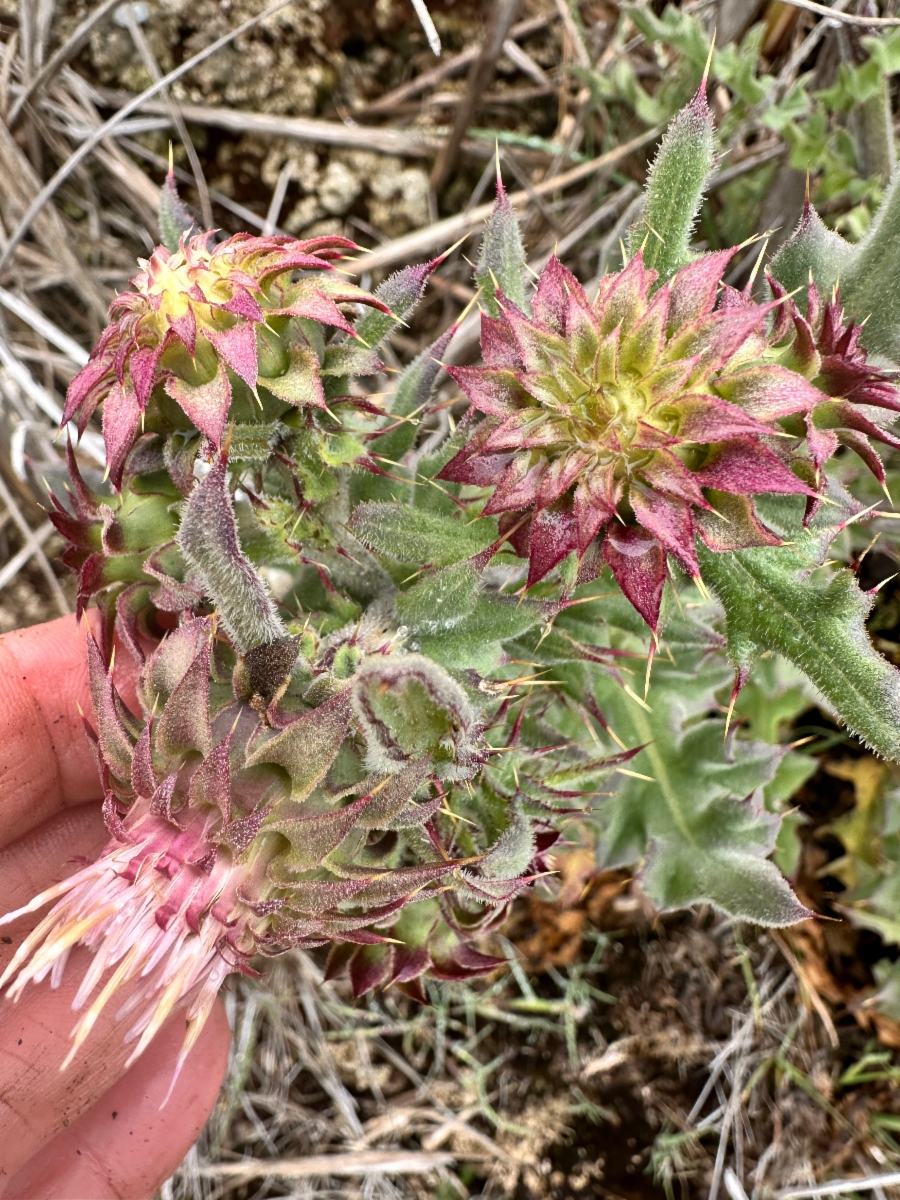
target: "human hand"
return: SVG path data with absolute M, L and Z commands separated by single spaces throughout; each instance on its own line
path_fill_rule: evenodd
M 184 1018 L 176 1011 L 141 1058 L 127 1072 L 124 1065 L 130 1048 L 123 1044 L 123 1025 L 115 1023 L 115 1005 L 105 1010 L 67 1071 L 60 1072 L 75 1019 L 70 1003 L 92 955 L 80 946 L 71 953 L 60 988 L 52 991 L 48 982 L 28 986 L 16 1005 L 0 996 L 0 1200 L 93 1200 L 150 1198 L 178 1165 L 198 1135 L 218 1095 L 227 1060 L 229 1029 L 222 1004 L 218 1004 L 185 1064 L 166 1106 L 159 1110 L 171 1081 L 184 1033 Z M 78 869 L 77 857 L 94 859 L 108 839 L 100 812 L 101 791 L 96 766 L 77 709 L 90 713 L 85 643 L 88 631 L 71 617 L 0 637 L 0 914 L 16 909 L 40 891 Z M 0 928 L 0 973 L 30 929 L 42 918 L 43 912 Z M 129 696 L 127 662 L 121 690 Z

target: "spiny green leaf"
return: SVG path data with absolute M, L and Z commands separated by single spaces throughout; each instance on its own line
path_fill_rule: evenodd
M 179 544 L 188 562 L 201 574 L 206 594 L 213 602 L 222 622 L 240 650 L 245 652 L 262 643 L 279 640 L 286 636 L 286 631 L 263 581 L 241 549 L 227 477 L 227 465 L 221 457 L 214 464 L 204 479 L 195 486 L 185 508 L 178 535 Z
M 489 879 L 509 879 L 521 875 L 526 871 L 534 856 L 535 837 L 533 823 L 518 812 L 512 822 L 503 832 L 481 864 L 481 871 Z
M 363 544 L 375 551 L 399 562 L 445 566 L 473 556 L 488 547 L 498 536 L 496 522 L 489 519 L 481 519 L 468 524 L 462 519 L 453 519 L 428 511 L 388 502 L 369 502 L 357 506 L 349 526 Z
M 196 658 L 166 702 L 161 714 L 156 731 L 156 744 L 159 751 L 175 760 L 189 752 L 195 752 L 205 758 L 212 750 L 212 740 L 209 713 L 209 683 L 210 653 L 208 644 L 204 644 Z
M 371 441 L 368 452 L 379 464 L 384 463 L 390 476 L 377 475 L 369 472 L 356 472 L 351 481 L 351 495 L 354 502 L 395 500 L 406 491 L 417 491 L 411 479 L 407 489 L 401 480 L 408 474 L 401 461 L 414 444 L 421 414 L 426 409 L 441 370 L 441 361 L 457 327 L 453 326 L 413 360 L 402 372 L 390 402 L 387 431 Z
M 900 362 L 900 177 L 895 176 L 868 234 L 859 245 L 852 259 L 842 270 L 840 280 L 841 296 L 847 310 L 857 321 L 866 322 L 860 339 L 867 349 Z
M 706 715 L 716 708 L 714 694 L 728 678 L 720 663 L 704 664 L 695 655 L 678 655 L 677 665 L 657 661 L 646 706 L 607 676 L 594 672 L 594 699 L 610 726 L 626 745 L 644 745 L 627 767 L 647 779 L 626 775 L 616 795 L 601 807 L 603 860 L 611 866 L 646 859 L 642 881 L 653 901 L 665 910 L 707 901 L 728 913 L 766 925 L 786 926 L 808 915 L 768 856 L 773 850 L 780 820 L 763 809 L 760 791 L 774 776 L 784 749 L 736 740 L 723 744 L 724 720 Z
M 739 666 L 747 663 L 758 653 L 773 649 L 798 666 L 822 693 L 849 730 L 886 759 L 900 759 L 900 671 L 875 651 L 864 624 L 873 600 L 860 591 L 854 575 L 848 569 L 816 569 L 824 559 L 823 547 L 814 532 L 794 533 L 794 545 L 717 554 L 698 546 L 702 576 L 725 608 L 730 653 Z
M 853 261 L 857 249 L 836 233 L 827 228 L 811 205 L 807 204 L 798 226 L 770 263 L 771 274 L 789 292 L 796 293 L 796 303 L 805 310 L 807 286 L 811 277 L 822 295 L 828 295 L 836 280 Z
M 380 370 L 382 365 L 375 349 L 367 346 L 358 339 L 352 339 L 342 343 L 330 344 L 326 347 L 323 363 L 320 368 L 320 375 L 327 376 L 371 375 Z
M 356 324 L 356 330 L 362 344 L 374 348 L 393 330 L 407 321 L 420 300 L 430 273 L 443 259 L 437 258 L 428 263 L 405 268 L 392 274 L 379 285 L 374 294 L 391 310 L 386 313 L 374 307 L 369 307 Z
M 525 280 L 526 276 L 525 255 L 518 221 L 499 175 L 497 181 L 497 197 L 494 209 L 484 231 L 479 259 L 476 271 L 476 281 L 482 292 L 482 303 L 486 312 L 493 317 L 499 316 L 500 310 L 495 297 L 497 287 L 522 310 L 526 307 Z
M 691 842 L 679 839 L 651 844 L 642 881 L 649 895 L 668 909 L 684 908 L 703 899 L 733 916 L 767 926 L 782 927 L 807 919 L 813 914 L 799 903 L 776 866 L 766 856 L 774 851 L 778 821 L 767 821 L 763 811 L 748 803 L 742 805 L 730 798 L 718 798 L 710 803 L 704 814 L 702 829 L 697 830 L 702 836 Z
M 414 444 L 417 424 L 412 420 L 402 420 L 420 411 L 428 403 L 441 368 L 440 362 L 455 331 L 455 325 L 439 338 L 408 365 L 400 377 L 390 406 L 390 417 L 399 422 L 396 427 L 373 441 L 372 448 L 373 453 L 393 461 L 399 460 Z
M 350 720 L 350 692 L 345 690 L 301 717 L 253 749 L 246 762 L 248 768 L 266 764 L 277 765 L 285 770 L 291 781 L 291 800 L 303 801 L 325 775 L 343 742 Z
M 374 655 L 364 662 L 354 678 L 352 689 L 354 715 L 367 740 L 367 766 L 372 772 L 390 774 L 398 772 L 410 763 L 428 758 L 433 761 L 437 772 L 444 778 L 468 777 L 474 773 L 470 767 L 473 738 L 478 734 L 475 713 L 460 685 L 436 663 L 422 655 L 409 653 L 383 657 Z
M 277 421 L 269 423 L 235 425 L 232 430 L 229 453 L 232 461 L 256 463 L 266 463 L 270 458 L 273 447 L 286 435 L 287 427 Z
M 658 43 L 678 49 L 698 69 L 704 65 L 709 51 L 708 38 L 699 20 L 692 14 L 686 13 L 671 4 L 666 5 L 661 17 L 656 16 L 648 6 L 630 4 L 621 6 L 641 33 L 652 43 Z
M 157 217 L 161 241 L 172 254 L 178 251 L 180 240 L 183 235 L 190 235 L 196 228 L 193 218 L 179 197 L 173 171 L 170 169 L 160 193 Z
M 459 625 L 470 615 L 480 583 L 479 575 L 467 560 L 425 576 L 407 592 L 397 596 L 397 614 L 400 622 L 416 633 L 433 634 L 448 631 Z
M 487 674 L 499 666 L 503 658 L 503 643 L 517 638 L 544 620 L 541 608 L 533 602 L 519 602 L 513 597 L 481 594 L 472 604 L 468 615 L 450 628 L 422 634 L 417 632 L 409 647 L 419 649 L 448 668 L 474 670 L 481 674 Z

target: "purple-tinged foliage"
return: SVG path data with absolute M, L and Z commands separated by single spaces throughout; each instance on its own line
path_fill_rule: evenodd
M 111 479 L 119 487 L 125 461 L 141 429 L 196 428 L 217 449 L 224 436 L 235 390 L 241 385 L 255 395 L 261 387 L 291 406 L 324 407 L 320 360 L 302 331 L 302 321 L 318 323 L 354 336 L 355 331 L 339 305 L 361 303 L 389 312 L 386 304 L 333 272 L 332 263 L 356 247 L 344 237 L 324 237 L 303 241 L 283 236 L 255 237 L 240 233 L 210 248 L 211 234 L 203 233 L 182 241 L 175 253 L 158 246 L 131 284 L 135 290 L 117 296 L 110 308 L 112 320 L 87 364 L 70 384 L 63 421 L 76 418 L 82 430 L 99 404 L 104 404 L 104 432 Z M 283 345 L 268 323 L 291 317 L 293 340 Z M 183 416 L 171 412 L 163 397 L 174 400 Z
M 111 620 L 89 647 L 92 726 L 110 842 L 98 861 L 32 902 L 55 907 L 18 951 L 5 977 L 14 995 L 49 971 L 57 983 L 70 946 L 80 939 L 95 953 L 77 997 L 76 1049 L 119 984 L 134 985 L 128 1005 L 137 1056 L 177 1003 L 187 1010 L 186 1054 L 203 1024 L 224 976 L 288 948 L 330 946 L 329 975 L 347 971 L 354 994 L 392 983 L 423 1000 L 425 979 L 462 980 L 492 971 L 504 962 L 474 942 L 501 922 L 507 904 L 553 867 L 562 822 L 594 831 L 599 865 L 644 862 L 644 888 L 662 908 L 708 900 L 731 914 L 779 926 L 807 916 L 770 860 L 779 818 L 768 806 L 782 775 L 785 747 L 760 747 L 714 716 L 729 675 L 716 656 L 727 640 L 710 605 L 666 619 L 667 654 L 642 700 L 626 677 L 644 676 L 645 621 L 659 638 L 662 602 L 672 560 L 699 583 L 701 571 L 725 611 L 738 689 L 759 653 L 774 649 L 800 666 L 838 713 L 882 754 L 898 758 L 898 672 L 868 642 L 868 607 L 849 571 L 822 574 L 829 542 L 862 511 L 827 476 L 829 459 L 841 445 L 885 478 L 870 438 L 900 448 L 885 424 L 900 408 L 893 374 L 866 357 L 867 330 L 846 319 L 830 278 L 839 242 L 810 211 L 781 258 L 768 304 L 723 282 L 739 247 L 697 256 L 689 244 L 715 148 L 705 85 L 674 121 L 657 155 L 624 268 L 600 279 L 595 296 L 553 257 L 529 288 L 517 219 L 501 183 L 477 267 L 483 307 L 482 363 L 448 368 L 472 408 L 446 439 L 427 412 L 453 328 L 412 361 L 389 392 L 365 391 L 353 378 L 379 371 L 378 342 L 409 317 L 440 259 L 396 272 L 371 295 L 343 281 L 331 266 L 353 245 L 343 239 L 184 236 L 189 217 L 167 180 L 161 216 L 168 248 L 155 251 L 71 387 L 64 416 L 83 427 L 101 415 L 113 492 L 92 478 L 89 487 L 70 448 L 69 496 L 55 501 L 51 516 L 79 573 L 79 615 L 93 596 L 115 620 L 114 631 L 142 661 L 138 713 L 123 704 L 110 672 Z M 817 255 L 822 277 L 800 299 L 786 292 L 785 270 Z M 540 598 L 513 597 L 509 551 L 528 560 L 527 586 L 542 583 Z M 623 596 L 595 581 L 602 570 L 618 580 Z M 847 309 L 860 321 L 858 277 Z
M 178 534 L 179 545 L 188 563 L 198 571 L 203 582 L 202 593 L 212 601 L 236 649 L 245 653 L 259 646 L 283 639 L 286 635 L 285 627 L 263 581 L 241 548 L 227 478 L 227 457 L 221 452 L 206 475 L 193 489 L 185 507 Z
M 476 273 L 476 281 L 480 289 L 485 310 L 493 317 L 499 316 L 498 289 L 521 308 L 525 303 L 525 254 L 517 218 L 498 171 L 496 182 L 496 203 L 492 218 L 484 233 Z
M 806 308 L 805 315 L 776 279 L 767 277 L 772 294 L 782 301 L 772 340 L 783 352 L 794 371 L 803 375 L 820 392 L 820 399 L 805 413 L 807 446 L 819 481 L 825 465 L 841 445 L 855 451 L 884 486 L 885 474 L 881 458 L 868 439 L 872 438 L 895 449 L 900 448 L 900 437 L 881 422 L 900 413 L 900 395 L 896 383 L 899 373 L 874 366 L 861 342 L 862 326 L 846 317 L 837 288 L 826 302 L 814 282 L 809 283 L 805 294 Z M 809 506 L 807 520 L 818 507 L 815 501 Z
M 158 212 L 158 220 L 162 244 L 173 254 L 178 250 L 182 238 L 188 239 L 199 231 L 192 216 L 178 194 L 173 168 L 171 164 L 161 191 Z
M 331 943 L 334 956 L 349 960 L 355 993 L 390 980 L 421 996 L 420 977 L 463 978 L 493 969 L 499 962 L 466 944 L 501 915 L 504 905 L 531 880 L 540 854 L 530 818 L 517 817 L 504 834 L 469 856 L 453 853 L 453 823 L 438 819 L 446 798 L 440 778 L 473 774 L 481 731 L 459 684 L 422 656 L 385 653 L 383 644 L 346 680 L 313 666 L 331 698 L 300 711 L 257 711 L 214 687 L 231 650 L 211 617 L 196 617 L 172 631 L 146 659 L 138 687 L 143 714 L 132 714 L 122 702 L 97 643 L 89 639 L 89 669 L 95 728 L 90 730 L 100 769 L 110 841 L 98 861 L 35 900 L 28 910 L 56 901 L 50 916 L 20 948 L 4 978 L 17 995 L 45 961 L 63 966 L 66 950 L 81 929 L 95 957 L 75 1008 L 82 1007 L 103 970 L 115 967 L 118 983 L 138 985 L 132 1005 L 137 1058 L 176 1002 L 189 1006 L 185 1055 L 200 1032 L 222 980 L 231 970 L 248 970 L 252 956 Z M 74 1048 L 80 1045 L 112 990 L 106 988 L 76 1028 Z M 392 688 L 392 708 L 383 705 L 386 686 Z
M 593 303 L 568 270 L 553 257 L 542 272 L 533 297 L 531 318 L 499 292 L 500 317 L 483 317 L 484 367 L 452 368 L 450 372 L 475 408 L 486 416 L 469 441 L 438 475 L 445 481 L 493 489 L 483 512 L 501 517 L 501 530 L 520 525 L 511 544 L 530 561 L 528 585 L 536 584 L 573 551 L 582 557 L 597 538 L 604 537 L 603 556 L 626 595 L 652 628 L 657 630 L 667 555 L 672 555 L 691 576 L 699 575 L 693 536 L 707 537 L 704 515 L 716 513 L 709 491 L 747 497 L 762 493 L 811 495 L 811 487 L 792 471 L 771 420 L 784 412 L 803 412 L 826 398 L 797 373 L 754 366 L 767 347 L 766 322 L 772 305 L 759 305 L 727 289 L 716 304 L 722 275 L 733 251 L 709 255 L 685 266 L 654 292 L 657 276 L 637 253 L 622 271 L 603 277 Z M 769 544 L 773 537 L 759 526 L 751 505 L 741 529 L 748 545 Z
M 71 444 L 67 445 L 69 482 L 66 505 L 52 494 L 49 518 L 66 542 L 61 561 L 78 575 L 77 613 L 80 618 L 92 597 L 101 597 L 102 604 L 114 615 L 116 633 L 138 660 L 143 658 L 142 642 L 149 634 L 146 618 L 154 610 L 175 615 L 190 610 L 203 596 L 187 579 L 175 541 L 179 525 L 173 507 L 182 496 L 164 473 L 162 456 L 149 454 L 150 478 L 139 490 L 128 490 L 117 495 L 104 495 L 89 488 L 81 475 Z

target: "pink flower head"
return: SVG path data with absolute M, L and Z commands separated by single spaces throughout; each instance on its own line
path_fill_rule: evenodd
M 74 1028 L 67 1066 L 111 1000 L 118 1006 L 117 1018 L 126 1022 L 125 1042 L 135 1042 L 127 1066 L 141 1055 L 175 1007 L 186 1007 L 187 1028 L 175 1078 L 209 1016 L 223 980 L 234 970 L 244 970 L 257 941 L 257 928 L 263 921 L 242 898 L 242 889 L 250 887 L 246 871 L 236 867 L 230 855 L 218 854 L 211 862 L 202 819 L 196 818 L 181 828 L 140 804 L 98 860 L 0 920 L 3 924 L 55 902 L 51 910 L 22 943 L 0 979 L 0 987 L 9 983 L 8 996 L 16 1000 L 29 982 L 39 982 L 49 976 L 51 987 L 59 987 L 71 947 L 79 942 L 95 954 L 71 1005 L 80 1015 Z
M 882 485 L 886 484 L 883 464 L 870 439 L 900 449 L 900 438 L 883 424 L 884 413 L 900 413 L 900 393 L 896 385 L 897 372 L 883 370 L 869 362 L 867 352 L 860 342 L 863 326 L 845 317 L 838 290 L 825 302 L 814 282 L 809 284 L 805 316 L 777 281 L 769 275 L 768 282 L 774 297 L 782 300 L 772 338 L 774 345 L 783 347 L 791 368 L 803 374 L 820 392 L 820 400 L 806 411 L 806 438 L 817 476 L 821 479 L 822 468 L 842 444 L 858 454 Z M 811 501 L 808 517 L 814 512 L 819 502 Z
M 438 478 L 492 489 L 483 513 L 499 515 L 516 551 L 529 559 L 528 586 L 536 583 L 573 551 L 581 557 L 602 540 L 602 556 L 630 601 L 656 631 L 669 554 L 693 577 L 700 573 L 693 539 L 696 532 L 714 549 L 724 548 L 720 511 L 728 508 L 728 548 L 777 542 L 758 520 L 749 497 L 759 493 L 809 493 L 810 488 L 791 471 L 771 422 L 784 411 L 803 411 L 822 397 L 803 377 L 776 364 L 759 365 L 767 346 L 765 327 L 770 305 L 759 305 L 727 288 L 717 306 L 721 278 L 733 249 L 697 258 L 654 292 L 657 273 L 646 268 L 639 252 L 622 271 L 603 277 L 594 302 L 554 256 L 544 268 L 533 297 L 533 316 L 528 316 L 499 293 L 500 317 L 482 317 L 482 348 L 486 366 L 453 368 L 450 372 L 484 419 Z
M 131 283 L 135 290 L 116 297 L 110 309 L 112 319 L 86 365 L 70 384 L 63 421 L 77 417 L 82 431 L 97 405 L 104 403 L 103 427 L 111 478 L 118 488 L 127 456 L 144 423 L 148 407 L 158 387 L 185 412 L 188 422 L 218 447 L 223 439 L 236 380 L 255 393 L 259 384 L 286 404 L 324 406 L 318 356 L 295 321 L 291 343 L 281 344 L 268 323 L 287 317 L 323 324 L 352 335 L 354 331 L 339 305 L 358 302 L 385 309 L 383 302 L 333 273 L 332 261 L 357 248 L 345 238 L 329 236 L 303 241 L 284 236 L 256 237 L 240 233 L 210 248 L 211 232 L 184 239 L 175 254 L 158 246 Z
M 274 956 L 291 947 L 333 946 L 331 971 L 349 967 L 355 992 L 393 982 L 422 999 L 421 975 L 453 980 L 492 970 L 499 961 L 472 948 L 471 939 L 494 922 L 510 898 L 530 883 L 556 833 L 529 818 L 515 818 L 524 853 L 511 856 L 509 832 L 469 857 L 454 857 L 452 821 L 442 830 L 446 780 L 460 763 L 439 765 L 430 751 L 402 753 L 384 723 L 377 732 L 365 721 L 358 681 L 326 677 L 328 699 L 299 711 L 242 700 L 244 683 L 224 684 L 214 617 L 189 619 L 166 637 L 145 661 L 138 688 L 143 719 L 124 707 L 96 642 L 87 643 L 95 729 L 88 728 L 100 769 L 109 841 L 98 860 L 1 919 L 0 925 L 53 906 L 18 948 L 0 981 L 14 1000 L 31 981 L 59 986 L 71 947 L 84 944 L 95 955 L 75 995 L 74 1055 L 107 1005 L 114 1002 L 138 1057 L 174 1009 L 185 1008 L 188 1023 L 180 1063 L 195 1042 L 227 974 L 247 970 L 254 955 Z M 374 627 L 370 692 L 393 662 Z M 262 663 L 249 655 L 240 662 L 234 678 L 256 687 Z M 367 749 L 379 732 L 383 740 L 375 759 L 383 765 L 395 753 L 387 768 L 367 769 Z M 269 649 L 269 662 L 293 663 L 284 644 Z M 330 773 L 340 752 L 342 765 L 334 779 Z M 467 754 L 461 777 L 473 774 Z M 401 668 L 418 657 L 402 655 Z M 420 695 L 421 672 L 412 679 Z

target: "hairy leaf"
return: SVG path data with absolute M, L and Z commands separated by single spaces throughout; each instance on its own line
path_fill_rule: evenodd
M 412 481 L 404 488 L 404 481 L 407 471 L 401 461 L 414 444 L 422 413 L 427 407 L 442 368 L 441 360 L 458 327 L 454 325 L 414 359 L 400 375 L 390 403 L 388 421 L 385 432 L 373 439 L 368 448 L 368 455 L 386 469 L 387 475 L 356 471 L 350 481 L 353 502 L 395 500 L 406 491 L 418 491 Z
M 433 661 L 417 653 L 385 657 L 371 656 L 355 675 L 352 691 L 354 714 L 367 740 L 367 763 L 370 770 L 386 774 L 397 773 L 409 764 L 427 758 L 433 762 L 439 774 L 446 778 L 463 778 L 474 773 L 471 766 L 472 741 L 477 735 L 476 715 L 460 685 Z
M 470 524 L 427 511 L 389 502 L 370 502 L 357 506 L 349 525 L 363 544 L 372 550 L 399 562 L 445 566 L 473 556 L 488 547 L 498 537 L 496 522 L 484 518 Z
M 817 568 L 824 559 L 820 539 L 806 531 L 793 534 L 793 545 L 720 554 L 698 547 L 703 578 L 725 608 L 730 653 L 739 670 L 747 667 L 760 652 L 774 649 L 799 667 L 824 696 L 850 731 L 886 759 L 900 759 L 900 671 L 874 650 L 864 623 L 873 601 L 859 589 L 855 576 L 848 569 Z
M 807 203 L 797 228 L 772 260 L 770 270 L 775 279 L 791 293 L 796 293 L 796 302 L 805 308 L 807 287 L 811 277 L 821 294 L 827 295 L 842 272 L 850 266 L 857 248 L 826 227 L 811 205 Z
M 295 801 L 303 801 L 324 776 L 335 757 L 345 737 L 350 717 L 350 692 L 343 691 L 311 711 L 304 714 L 284 729 L 255 747 L 247 759 L 246 766 L 250 768 L 263 764 L 273 764 L 283 768 L 291 780 L 291 798 Z
M 245 652 L 260 644 L 285 638 L 286 631 L 263 581 L 241 549 L 227 478 L 227 465 L 220 457 L 202 481 L 196 485 L 185 507 L 177 540 L 187 560 L 202 576 L 206 593 L 213 602 L 225 627 L 233 637 L 238 648 Z
M 473 600 L 466 615 L 445 628 L 435 628 L 433 621 L 424 633 L 418 627 L 409 646 L 421 651 L 447 668 L 474 670 L 481 674 L 488 674 L 503 662 L 503 643 L 518 638 L 544 620 L 541 608 L 535 602 L 517 601 L 515 597 L 481 593 Z
M 407 592 L 397 595 L 397 614 L 401 623 L 416 632 L 431 634 L 449 631 L 466 620 L 471 614 L 480 582 L 478 574 L 467 560 L 425 576 Z
M 785 750 L 779 747 L 733 739 L 723 743 L 724 719 L 706 715 L 716 708 L 713 694 L 728 678 L 720 663 L 703 665 L 694 655 L 679 655 L 676 664 L 657 662 L 646 706 L 608 676 L 596 676 L 593 693 L 598 707 L 619 739 L 632 746 L 644 746 L 627 767 L 647 779 L 626 775 L 618 793 L 600 809 L 603 825 L 602 852 L 605 864 L 618 865 L 645 859 L 642 881 L 649 895 L 663 910 L 707 901 L 732 915 L 766 925 L 785 926 L 809 916 L 768 856 L 774 849 L 780 819 L 764 810 L 761 790 L 773 778 Z
M 372 448 L 375 454 L 383 456 L 389 460 L 398 460 L 410 449 L 415 440 L 416 422 L 409 418 L 417 414 L 429 401 L 441 368 L 441 360 L 456 330 L 454 325 L 408 365 L 400 377 L 391 403 L 390 416 L 397 423 L 396 427 L 374 440 Z
M 704 83 L 690 102 L 675 117 L 666 131 L 649 174 L 642 218 L 631 233 L 628 247 L 632 255 L 643 249 L 644 264 L 657 271 L 663 282 L 691 259 L 690 239 L 714 161 L 714 124 L 706 99 Z
M 483 235 L 480 254 L 476 271 L 476 281 L 482 292 L 482 305 L 490 317 L 498 317 L 501 313 L 495 297 L 497 287 L 522 310 L 526 305 L 525 277 L 525 255 L 518 221 L 502 182 L 498 174 L 496 203 Z
M 421 299 L 429 275 L 443 259 L 439 257 L 427 263 L 405 268 L 390 275 L 375 291 L 376 297 L 389 307 L 390 312 L 386 313 L 374 307 L 367 310 L 356 324 L 357 336 L 365 346 L 374 347 L 390 332 L 406 322 Z
M 860 339 L 869 351 L 900 361 L 900 213 L 900 178 L 895 176 L 869 232 L 859 245 L 851 262 L 844 266 L 840 280 L 841 296 L 848 311 L 857 321 L 866 322 Z
M 176 253 L 182 236 L 188 236 L 197 231 L 193 218 L 179 196 L 173 170 L 170 168 L 160 193 L 158 209 L 158 224 L 162 243 L 172 253 Z

